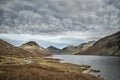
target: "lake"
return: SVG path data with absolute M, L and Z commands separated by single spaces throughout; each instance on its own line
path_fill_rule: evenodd
M 61 62 L 67 62 L 80 65 L 89 65 L 92 67 L 90 68 L 96 69 L 102 71 L 99 73 L 92 73 L 92 74 L 97 76 L 98 75 L 102 75 L 100 76 L 104 78 L 104 80 L 120 80 L 120 57 L 110 56 L 92 56 L 78 55 L 53 55 L 52 58 L 56 58 L 61 59 Z

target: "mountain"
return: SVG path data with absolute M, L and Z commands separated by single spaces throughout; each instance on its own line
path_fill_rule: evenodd
M 16 47 L 13 45 L 1 39 L 0 40 L 0 56 L 8 56 L 21 57 L 33 57 L 36 56 L 31 53 L 18 47 Z
M 88 41 L 90 42 L 80 44 L 78 47 L 80 48 L 80 51 L 84 51 L 88 49 L 90 47 L 94 45 L 95 41 Z
M 71 53 L 75 52 L 79 50 L 77 46 L 71 45 L 70 45 L 66 46 L 66 47 L 62 49 L 62 54 L 73 54 Z
M 29 42 L 22 44 L 21 48 L 22 47 L 26 47 L 29 46 L 29 47 L 33 46 L 40 47 L 37 43 L 33 41 L 29 41 Z M 41 46 L 41 48 L 42 48 L 42 47 Z
M 28 51 L 38 56 L 45 56 L 50 55 L 50 52 L 49 52 L 45 49 L 37 44 L 37 43 L 33 41 L 30 41 L 26 43 L 21 45 L 20 47 L 23 48 L 23 49 Z
M 53 46 L 49 46 L 47 49 L 48 51 L 54 54 L 61 54 L 61 49 L 57 48 Z
M 113 56 L 111 55 L 116 56 L 120 56 L 120 31 L 116 33 L 109 36 L 103 38 L 97 41 L 96 42 L 95 44 L 86 50 L 85 51 L 76 53 L 77 54 L 93 55 L 102 55 Z
M 87 49 L 95 43 L 95 41 L 91 41 L 87 43 L 83 43 L 77 46 L 71 45 L 68 46 L 62 49 L 62 54 L 73 54 L 83 51 Z

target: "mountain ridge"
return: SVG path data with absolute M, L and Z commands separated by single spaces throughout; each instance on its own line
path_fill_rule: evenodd
M 29 41 L 29 42 L 22 44 L 21 47 L 28 46 L 34 46 L 41 47 L 34 41 Z
M 25 43 L 20 46 L 21 48 L 30 52 L 39 56 L 43 56 L 46 55 L 44 56 L 50 55 L 50 52 L 49 52 L 44 48 L 39 45 L 37 45 L 39 44 L 34 41 L 30 41 L 26 43 Z
M 115 56 L 120 56 L 120 30 L 119 32 L 112 34 L 108 36 L 102 38 L 97 41 L 96 42 L 96 43 L 85 51 L 76 53 L 76 54 L 89 55 L 100 55 Z
M 31 53 L 27 51 L 13 45 L 1 39 L 0 40 L 0 55 L 3 56 L 8 56 L 21 57 L 34 57 L 36 56 Z
M 75 53 L 80 51 L 80 52 L 85 50 L 91 46 L 96 42 L 94 41 L 90 41 L 86 43 L 83 43 L 77 46 L 71 45 L 69 45 L 63 48 L 62 51 L 63 54 L 75 54 Z
M 47 50 L 53 54 L 61 54 L 61 49 L 58 48 L 53 46 L 50 46 L 46 48 Z
M 69 45 L 61 49 L 58 48 L 53 46 L 49 46 L 48 48 L 45 48 L 50 52 L 54 54 L 73 54 L 80 51 L 81 49 L 81 51 L 85 50 L 91 46 L 96 42 L 94 41 L 88 41 L 90 42 L 80 44 L 80 45 L 75 46 L 73 45 Z

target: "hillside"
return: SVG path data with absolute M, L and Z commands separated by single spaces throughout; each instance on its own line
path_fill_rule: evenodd
M 115 56 L 120 56 L 120 31 L 116 33 L 109 36 L 103 38 L 99 40 L 92 46 L 85 51 L 76 53 L 77 54 L 93 55 L 102 55 Z
M 36 55 L 37 56 L 46 56 L 51 54 L 47 51 L 47 50 L 40 46 L 35 42 L 34 41 L 30 41 L 26 43 L 21 45 L 20 47 L 23 48 L 23 49 L 28 51 Z
M 61 54 L 61 49 L 57 48 L 53 46 L 50 46 L 46 49 L 53 54 Z
M 31 41 L 27 43 L 26 43 L 21 46 L 22 48 L 16 47 L 12 45 L 7 42 L 0 39 L 0 80 L 27 80 L 25 79 L 30 80 L 103 80 L 103 79 L 96 77 L 88 73 L 82 73 L 84 72 L 90 67 L 86 65 L 78 65 L 67 63 L 61 63 L 56 59 L 40 57 L 41 53 L 39 52 L 45 51 L 44 48 L 40 47 L 36 42 Z M 36 50 L 37 51 L 38 48 L 38 52 L 33 52 Z M 22 49 L 23 47 L 25 49 Z M 26 51 L 29 50 L 31 51 Z
M 35 55 L 29 52 L 18 47 L 16 47 L 11 44 L 10 44 L 7 42 L 1 39 L 0 40 L 0 56 L 7 56 L 20 57 L 34 57 Z
M 83 51 L 87 49 L 95 43 L 95 41 L 91 41 L 87 43 L 83 43 L 77 46 L 71 45 L 68 46 L 62 49 L 62 54 L 75 54 L 75 53 Z

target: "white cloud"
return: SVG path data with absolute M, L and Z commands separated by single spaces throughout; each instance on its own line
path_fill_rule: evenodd
M 107 35 L 110 34 L 109 35 L 113 33 L 100 33 L 102 32 L 98 33 L 100 32 L 82 32 L 84 33 L 80 32 L 74 32 L 68 31 L 70 32 L 65 32 L 61 34 L 52 35 L 44 34 L 39 35 L 25 34 L 0 34 L 0 39 L 3 39 L 17 46 L 19 46 L 24 43 L 30 41 L 35 41 L 39 43 L 39 45 L 44 46 L 42 47 L 47 47 L 53 45 L 51 46 L 55 46 L 59 48 L 62 48 L 69 45 L 78 45 L 85 42 L 98 40 L 99 39 L 105 36 L 109 36 Z
M 13 40 L 24 41 L 36 40 L 34 41 L 40 40 L 48 42 L 59 43 L 69 43 L 73 40 L 80 40 L 89 41 L 91 37 L 93 37 L 97 38 L 92 40 L 100 39 L 99 38 L 104 36 L 102 34 L 101 36 L 97 33 L 91 33 L 87 32 L 83 33 L 79 32 L 66 32 L 61 34 L 57 35 L 59 34 L 55 35 L 48 35 L 44 34 L 38 35 L 24 34 L 0 34 L 0 38 L 5 38 Z
M 117 6 L 120 1 L 118 0 L 113 0 L 115 1 L 109 0 L 2 0 L 0 4 L 0 33 L 18 33 L 25 34 L 36 34 L 38 35 L 42 33 L 53 34 L 53 33 L 56 34 L 62 33 L 68 31 L 77 31 L 81 32 L 82 31 L 87 32 L 93 30 L 97 32 L 97 31 L 102 30 L 100 34 L 104 31 L 108 33 L 109 32 L 114 29 L 114 31 L 112 32 L 120 30 L 120 17 L 119 12 L 120 14 L 120 10 L 119 6 Z

